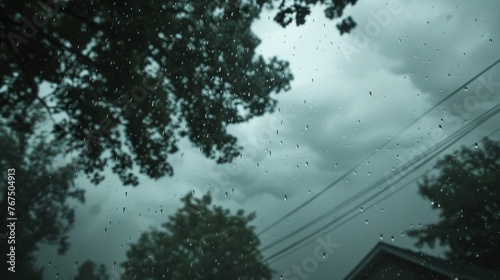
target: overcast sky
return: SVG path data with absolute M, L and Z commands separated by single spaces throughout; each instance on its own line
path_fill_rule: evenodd
M 76 224 L 71 233 L 71 246 L 66 256 L 57 256 L 55 248 L 45 248 L 39 262 L 45 269 L 47 279 L 52 279 L 58 272 L 61 279 L 70 279 L 76 273 L 75 262 L 83 263 L 87 259 L 104 264 L 111 272 L 114 262 L 122 263 L 129 242 L 135 242 L 141 233 L 153 225 L 158 226 L 180 206 L 180 197 L 194 190 L 197 197 L 212 190 L 215 203 L 234 210 L 241 209 L 258 214 L 255 223 L 258 232 L 323 189 L 361 161 L 361 167 L 300 211 L 260 237 L 264 247 L 331 209 L 383 177 L 391 171 L 460 128 L 499 102 L 498 83 L 493 87 L 494 93 L 487 94 L 492 81 L 500 81 L 500 65 L 481 75 L 482 82 L 476 80 L 397 137 L 397 133 L 446 96 L 499 58 L 500 26 L 500 1 L 404 1 L 388 4 L 384 1 L 363 0 L 344 12 L 354 18 L 359 26 L 350 34 L 340 36 L 335 24 L 324 17 L 321 9 L 315 9 L 304 26 L 282 28 L 272 21 L 272 14 L 264 13 L 253 29 L 262 40 L 258 52 L 267 57 L 275 56 L 290 62 L 294 77 L 291 91 L 277 95 L 279 111 L 229 129 L 240 139 L 245 150 L 242 158 L 235 161 L 236 166 L 218 165 L 204 157 L 186 141 L 181 144 L 181 152 L 172 158 L 176 176 L 155 181 L 141 178 L 141 185 L 135 188 L 122 187 L 118 178 L 110 174 L 100 186 L 94 187 L 85 179 L 78 179 L 78 186 L 87 190 L 85 204 L 77 207 Z M 302 279 L 342 279 L 380 240 L 405 248 L 412 248 L 413 240 L 401 235 L 403 231 L 437 220 L 437 212 L 432 212 L 430 202 L 419 197 L 415 183 L 396 193 L 401 184 L 396 184 L 388 190 L 395 193 L 382 203 L 370 209 L 365 205 L 361 214 L 332 231 L 322 231 L 317 237 L 335 242 L 336 248 Z M 320 242 L 313 240 L 272 264 L 278 278 L 295 264 L 301 266 L 304 260 L 314 255 L 314 249 Z M 474 130 L 450 149 L 471 145 L 497 128 L 500 120 L 498 116 Z M 338 212 L 263 254 L 267 257 L 344 213 Z M 431 168 L 432 163 L 408 175 L 409 180 Z M 367 161 L 362 161 L 389 139 L 393 140 Z M 442 249 L 425 251 L 439 256 Z M 362 209 L 356 208 L 351 215 L 357 214 Z

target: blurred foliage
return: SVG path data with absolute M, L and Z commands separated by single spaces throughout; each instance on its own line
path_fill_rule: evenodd
M 110 278 L 103 264 L 97 265 L 93 262 L 89 260 L 86 260 L 78 269 L 78 273 L 74 278 L 74 280 L 110 280 Z
M 435 168 L 440 171 L 438 176 L 426 176 L 419 185 L 421 195 L 431 201 L 433 209 L 439 210 L 441 220 L 437 223 L 425 226 L 420 229 L 415 229 L 408 231 L 408 235 L 418 239 L 417 244 L 419 246 L 426 244 L 434 247 L 436 240 L 450 248 L 446 255 L 451 259 L 457 259 L 486 268 L 495 269 L 500 269 L 500 219 L 500 143 L 486 138 L 482 143 L 475 148 L 469 148 L 465 147 L 451 155 L 446 156 L 437 162 Z
M 278 7 L 279 9 L 277 14 L 274 19 L 279 24 L 284 27 L 295 21 L 296 25 L 302 25 L 306 23 L 306 18 L 311 12 L 311 7 L 315 5 L 327 6 L 324 10 L 325 16 L 330 19 L 342 18 L 344 10 L 348 5 L 355 5 L 358 0 L 296 0 L 290 1 L 282 0 Z M 337 25 L 340 34 L 348 33 L 357 26 L 352 17 L 349 16 L 342 19 Z
M 74 224 L 74 206 L 78 203 L 84 203 L 84 191 L 77 188 L 74 183 L 76 173 L 69 165 L 63 166 L 57 165 L 57 161 L 60 154 L 57 145 L 46 143 L 46 134 L 40 133 L 29 136 L 22 133 L 14 133 L 8 130 L 0 129 L 0 145 L 2 152 L 0 159 L 0 169 L 2 173 L 3 182 L 7 182 L 7 169 L 15 168 L 15 207 L 15 217 L 17 218 L 15 230 L 16 244 L 7 244 L 7 238 L 0 239 L 1 246 L 0 251 L 4 253 L 2 259 L 2 269 L 0 273 L 0 279 L 41 279 L 42 270 L 35 267 L 34 253 L 39 249 L 39 244 L 52 244 L 58 246 L 60 255 L 68 249 L 67 232 Z M 6 253 L 11 245 L 15 245 L 16 263 L 16 274 L 9 272 L 6 267 Z M 5 222 L 8 216 L 7 209 L 7 184 L 3 184 L 6 186 L 0 189 L 0 218 Z M 57 171 L 62 174 L 59 180 L 54 180 L 50 175 Z M 5 234 L 8 228 L 4 227 L 1 234 Z
M 233 215 L 229 210 L 216 206 L 211 206 L 211 195 L 205 195 L 201 198 L 196 198 L 190 193 L 182 199 L 184 206 L 180 209 L 163 224 L 161 230 L 153 229 L 142 234 L 137 243 L 133 244 L 127 252 L 127 261 L 121 264 L 125 271 L 121 278 L 132 279 L 263 279 L 271 279 L 272 272 L 268 265 L 263 263 L 263 258 L 258 248 L 260 242 L 254 231 L 254 227 L 247 224 L 255 218 L 255 213 L 246 216 L 242 210 Z
M 31 133 L 34 129 L 26 117 L 33 114 L 34 105 L 41 105 L 52 117 L 51 131 L 53 138 L 60 140 L 60 148 L 75 158 L 74 166 L 83 171 L 96 185 L 104 179 L 103 170 L 109 166 L 120 178 L 125 185 L 138 185 L 138 179 L 134 168 L 153 179 L 174 173 L 168 157 L 177 151 L 179 141 L 185 137 L 206 156 L 220 163 L 229 162 L 237 156 L 241 149 L 235 137 L 227 132 L 227 125 L 241 123 L 274 110 L 277 104 L 272 94 L 289 90 L 292 77 L 288 63 L 275 58 L 265 59 L 255 52 L 260 41 L 250 28 L 264 7 L 277 10 L 276 21 L 284 27 L 294 20 L 299 24 L 303 24 L 311 6 L 318 4 L 326 6 L 325 14 L 330 18 L 341 17 L 344 8 L 356 0 L 341 1 L 307 0 L 283 1 L 278 5 L 272 1 L 256 0 L 250 1 L 236 0 L 196 1 L 188 0 L 166 1 L 29 1 L 7 0 L 0 3 L 0 43 L 3 50 L 0 54 L 0 114 L 5 121 L 3 125 L 20 132 Z M 346 24 L 344 20 L 338 28 L 343 32 L 354 26 L 350 17 Z

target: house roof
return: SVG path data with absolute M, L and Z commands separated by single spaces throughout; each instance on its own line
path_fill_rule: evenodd
M 347 280 L 361 279 L 362 275 L 369 271 L 371 268 L 368 264 L 374 264 L 380 261 L 389 255 L 395 256 L 438 273 L 445 276 L 450 277 L 450 279 L 478 280 L 491 279 L 500 279 L 500 272 L 481 268 L 476 266 L 457 261 L 446 260 L 431 256 L 421 252 L 416 252 L 391 245 L 384 242 L 379 242 L 345 278 Z

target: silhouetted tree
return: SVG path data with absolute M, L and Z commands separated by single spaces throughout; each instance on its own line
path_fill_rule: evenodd
M 2 269 L 0 273 L 0 279 L 41 279 L 42 269 L 36 268 L 34 261 L 34 254 L 41 243 L 58 245 L 60 255 L 68 249 L 67 232 L 72 226 L 74 221 L 74 212 L 72 202 L 84 202 L 83 191 L 76 188 L 74 183 L 75 171 L 68 166 L 57 166 L 57 161 L 59 153 L 56 143 L 48 144 L 44 133 L 28 136 L 22 133 L 14 133 L 8 130 L 0 129 L 0 145 L 2 152 L 0 159 L 0 168 L 4 184 L 0 191 L 0 216 L 2 221 L 7 221 L 7 217 L 15 217 L 15 243 L 8 243 L 4 235 L 10 233 L 4 225 L 1 231 L 3 236 L 0 240 L 2 256 Z M 7 169 L 15 169 L 14 194 L 10 194 L 15 204 L 9 204 L 15 210 L 12 214 L 8 209 L 7 174 Z M 7 258 L 6 254 L 10 252 L 10 246 L 15 246 L 15 274 L 6 270 Z M 59 180 L 52 180 L 51 176 L 54 172 L 64 170 Z
M 439 175 L 424 178 L 423 182 L 419 184 L 421 195 L 432 202 L 432 207 L 440 212 L 441 219 L 438 223 L 425 226 L 421 229 L 415 229 L 408 231 L 409 236 L 418 238 L 417 245 L 429 244 L 432 248 L 437 240 L 450 248 L 446 255 L 452 259 L 457 259 L 483 267 L 494 269 L 500 269 L 500 211 L 500 143 L 485 138 L 480 147 L 472 148 L 463 147 L 461 150 L 438 161 L 435 167 L 439 171 Z
M 93 262 L 89 260 L 86 260 L 78 269 L 78 273 L 74 278 L 74 280 L 109 280 L 110 278 L 103 264 L 98 265 Z
M 201 199 L 193 198 L 192 194 L 189 194 L 182 199 L 184 206 L 180 209 L 162 225 L 162 230 L 153 229 L 148 232 L 142 234 L 137 243 L 133 244 L 127 252 L 127 261 L 122 264 L 128 279 L 261 279 L 271 279 L 272 272 L 268 265 L 263 263 L 263 258 L 258 248 L 260 242 L 254 231 L 254 227 L 247 224 L 256 217 L 254 213 L 247 216 L 240 209 L 234 216 L 229 210 L 216 206 L 210 207 L 211 201 L 211 195 L 205 195 Z
M 251 25 L 264 7 L 272 8 L 271 0 L 229 0 L 201 1 L 187 0 L 165 1 L 30 1 L 7 0 L 0 2 L 0 41 L 3 51 L 0 55 L 0 77 L 3 86 L 0 90 L 0 113 L 9 127 L 17 131 L 32 132 L 31 124 L 23 118 L 32 113 L 34 104 L 42 104 L 46 111 L 53 116 L 52 131 L 54 137 L 63 141 L 60 148 L 76 157 L 74 165 L 84 171 L 95 184 L 103 181 L 103 169 L 109 165 L 125 184 L 138 185 L 137 176 L 130 171 L 137 165 L 143 174 L 155 178 L 174 174 L 168 156 L 176 152 L 178 140 L 185 137 L 206 156 L 220 163 L 229 162 L 239 154 L 237 139 L 226 131 L 227 125 L 240 123 L 274 110 L 277 102 L 270 94 L 286 91 L 292 78 L 288 63 L 274 58 L 266 60 L 255 52 L 260 41 L 251 30 Z M 343 9 L 356 0 L 296 0 L 283 2 L 277 6 L 276 21 L 284 26 L 295 20 L 298 25 L 303 24 L 311 6 L 317 4 L 326 6 L 325 14 L 330 18 L 341 17 Z M 355 25 L 349 17 L 338 26 L 342 33 Z M 47 86 L 41 91 L 41 83 Z

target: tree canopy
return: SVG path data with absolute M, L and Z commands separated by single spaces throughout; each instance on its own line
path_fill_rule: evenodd
M 131 245 L 127 253 L 127 259 L 122 265 L 125 271 L 123 277 L 127 279 L 257 279 L 271 279 L 272 272 L 268 265 L 263 263 L 263 258 L 258 248 L 260 242 L 254 231 L 254 227 L 247 224 L 256 217 L 254 213 L 247 215 L 240 209 L 236 214 L 231 214 L 230 211 L 219 206 L 211 206 L 211 197 L 208 193 L 201 198 L 196 198 L 190 193 L 181 199 L 185 205 L 181 208 L 164 223 L 161 230 L 153 229 L 142 234 L 137 243 Z
M 0 55 L 0 113 L 5 121 L 3 125 L 15 130 L 30 133 L 34 127 L 24 117 L 31 114 L 36 104 L 42 105 L 52 121 L 52 137 L 59 140 L 61 149 L 76 159 L 73 165 L 83 170 L 95 185 L 103 180 L 103 169 L 109 166 L 125 185 L 137 185 L 138 181 L 133 169 L 138 168 L 142 174 L 155 178 L 174 174 L 168 157 L 177 151 L 180 139 L 186 138 L 206 156 L 220 163 L 229 162 L 238 155 L 241 148 L 235 137 L 227 132 L 228 125 L 241 123 L 274 110 L 277 104 L 272 94 L 288 91 L 292 77 L 288 63 L 276 58 L 265 59 L 255 52 L 260 41 L 251 30 L 251 25 L 265 7 L 277 10 L 275 20 L 284 27 L 294 21 L 299 25 L 303 24 L 313 5 L 319 4 L 325 6 L 325 15 L 331 19 L 341 17 L 346 5 L 355 4 L 357 0 L 304 0 L 286 1 L 273 5 L 271 0 L 161 1 L 26 1 L 8 0 L 0 2 L 0 37 L 3 51 Z M 351 18 L 346 18 L 338 26 L 342 33 L 356 26 Z
M 15 243 L 8 243 L 6 239 L 0 240 L 1 252 L 5 252 L 2 257 L 2 269 L 0 273 L 0 279 L 42 279 L 42 270 L 36 267 L 34 255 L 40 244 L 50 244 L 57 245 L 61 255 L 68 249 L 68 230 L 72 228 L 74 221 L 74 202 L 80 203 L 84 202 L 84 191 L 77 188 L 74 183 L 76 172 L 68 165 L 57 165 L 57 159 L 60 154 L 57 146 L 46 142 L 46 135 L 42 133 L 29 136 L 22 133 L 14 133 L 8 130 L 0 129 L 0 145 L 2 152 L 0 159 L 0 165 L 3 181 L 7 183 L 7 170 L 15 169 L 13 182 L 14 190 L 8 192 L 6 187 L 0 189 L 0 216 L 3 221 L 7 221 L 7 217 L 13 217 L 6 206 L 13 206 L 15 221 Z M 15 246 L 15 273 L 8 271 L 6 266 L 8 258 L 6 254 L 10 251 L 10 246 Z M 55 172 L 62 170 L 63 177 L 58 180 L 52 180 L 51 175 Z M 13 199 L 7 200 L 8 193 Z M 15 205 L 8 203 L 14 201 Z M 6 232 L 5 228 L 2 233 Z
M 93 262 L 89 260 L 86 260 L 78 269 L 78 274 L 72 279 L 75 280 L 110 280 L 109 274 L 107 272 L 104 265 L 102 264 L 97 265 Z
M 490 269 L 500 269 L 500 264 L 498 260 L 500 256 L 500 153 L 500 143 L 486 138 L 481 145 L 476 144 L 476 148 L 469 148 L 465 147 L 451 155 L 446 156 L 437 162 L 435 168 L 439 171 L 438 175 L 425 177 L 419 185 L 420 194 L 431 201 L 433 209 L 438 210 L 441 219 L 438 223 L 427 225 L 420 229 L 413 229 L 408 232 L 409 236 L 417 238 L 417 245 L 427 244 L 433 247 L 436 241 L 450 248 L 446 255 L 452 259 L 456 259 Z

